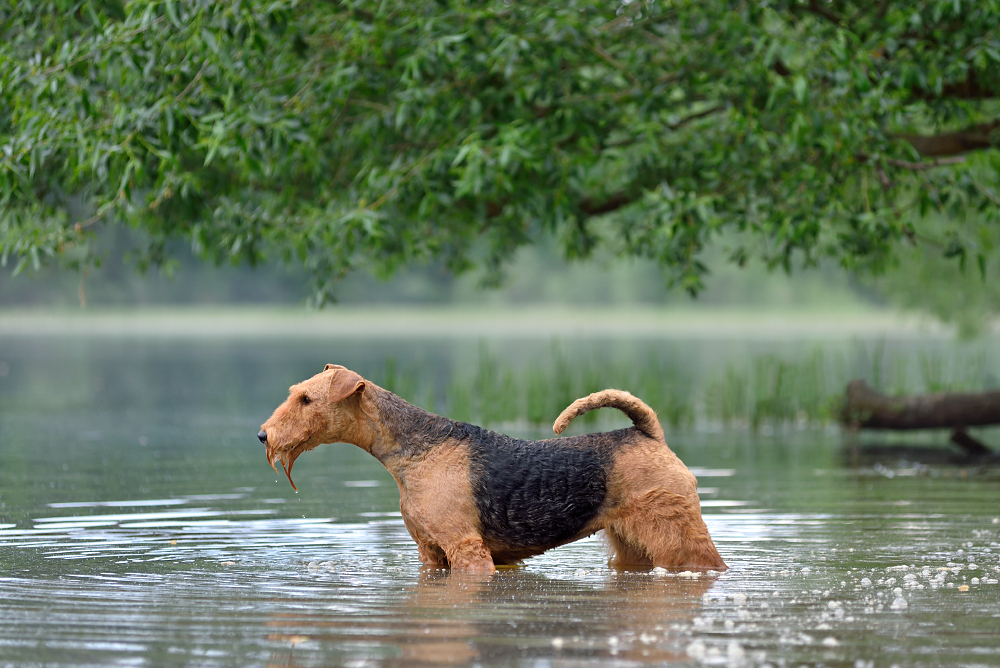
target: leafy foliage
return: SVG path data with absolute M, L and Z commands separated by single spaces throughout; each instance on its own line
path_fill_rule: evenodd
M 478 264 L 495 278 L 516 249 L 552 233 L 570 257 L 588 256 L 600 244 L 620 254 L 655 258 L 674 282 L 695 293 L 702 285 L 704 249 L 724 234 L 734 263 L 757 257 L 787 270 L 832 256 L 851 269 L 882 270 L 900 243 L 922 243 L 922 217 L 934 214 L 933 243 L 984 268 L 991 251 L 958 227 L 996 224 L 1000 210 L 1000 156 L 996 150 L 1000 113 L 1000 1 L 861 2 L 816 0 L 540 3 L 330 2 L 263 0 L 23 0 L 0 9 L 0 261 L 18 271 L 53 258 L 77 268 L 96 262 L 90 241 L 108 225 L 129 224 L 149 234 L 139 266 L 169 262 L 168 241 L 186 238 L 206 260 L 254 264 L 275 259 L 306 266 L 324 297 L 338 278 L 357 266 L 387 274 L 415 259 L 436 259 L 456 272 Z

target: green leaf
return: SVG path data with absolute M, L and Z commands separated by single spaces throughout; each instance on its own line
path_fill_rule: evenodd
M 793 88 L 795 99 L 800 104 L 804 104 L 807 98 L 808 86 L 806 78 L 801 75 L 799 75 L 794 78 Z
M 176 28 L 182 28 L 183 26 L 178 14 L 175 0 L 166 0 L 164 5 L 166 14 L 172 25 Z
M 217 55 L 219 52 L 219 45 L 214 34 L 207 29 L 202 29 L 200 34 L 202 39 L 212 52 Z

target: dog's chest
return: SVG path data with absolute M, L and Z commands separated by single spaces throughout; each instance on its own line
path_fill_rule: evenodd
M 555 545 L 566 541 L 580 533 L 588 522 L 596 515 L 606 496 L 607 474 L 605 457 L 595 449 L 559 446 L 550 443 L 540 444 L 528 442 L 507 441 L 500 443 L 474 445 L 471 449 L 471 483 L 484 538 L 500 541 L 512 546 L 539 547 Z

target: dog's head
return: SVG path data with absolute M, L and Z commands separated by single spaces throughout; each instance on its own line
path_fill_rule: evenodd
M 367 382 L 360 375 L 339 365 L 327 364 L 324 371 L 290 388 L 288 397 L 261 427 L 258 438 L 265 446 L 268 463 L 276 470 L 275 462 L 280 461 L 293 488 L 297 490 L 290 476 L 295 459 L 303 453 L 325 443 L 357 442 L 361 413 L 360 400 Z

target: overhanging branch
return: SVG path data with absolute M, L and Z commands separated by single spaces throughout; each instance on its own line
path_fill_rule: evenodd
M 897 167 L 918 171 L 930 169 L 937 167 L 964 163 L 966 160 L 964 156 L 956 156 L 952 157 L 942 158 L 925 162 L 914 162 L 892 159 L 886 159 L 887 163 Z
M 847 27 L 843 18 L 828 8 L 819 0 L 810 0 L 804 5 L 793 2 L 789 8 L 792 12 L 803 11 L 813 14 L 838 27 Z
M 594 200 L 590 198 L 584 199 L 580 204 L 580 210 L 588 216 L 594 216 L 606 214 L 619 209 L 635 201 L 638 197 L 630 195 L 626 193 L 619 193 L 606 199 L 598 200 Z
M 990 135 L 995 130 L 1000 127 L 1000 118 L 991 122 L 973 125 L 958 131 L 930 136 L 910 134 L 900 134 L 895 136 L 908 142 L 924 157 L 953 156 L 972 151 L 992 148 L 996 145 Z
M 818 0 L 810 0 L 808 4 L 804 9 L 809 12 L 821 17 L 838 26 L 842 25 L 843 21 L 842 17 L 839 16 L 825 7 Z
M 995 86 L 984 85 L 975 69 L 970 69 L 966 78 L 943 85 L 940 91 L 936 92 L 925 88 L 915 87 L 913 91 L 913 98 L 926 101 L 953 98 L 968 100 L 979 100 L 994 99 L 1000 97 L 1000 90 Z

